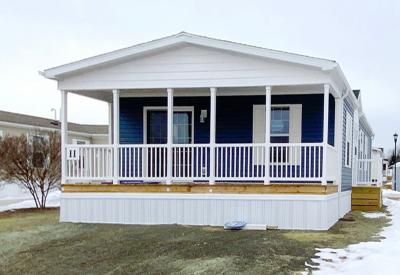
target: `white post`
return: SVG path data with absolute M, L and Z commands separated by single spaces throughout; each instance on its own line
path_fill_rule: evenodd
M 66 183 L 66 177 L 67 165 L 66 158 L 66 145 L 68 142 L 68 126 L 67 105 L 68 92 L 62 90 L 61 93 L 61 119 L 60 117 L 61 123 L 61 174 L 61 183 L 64 184 Z
M 168 96 L 167 105 L 167 136 L 167 178 L 166 183 L 171 185 L 172 181 L 172 173 L 173 165 L 172 160 L 173 133 L 173 94 L 174 90 L 172 88 L 168 88 L 167 91 L 167 98 Z
M 209 184 L 215 184 L 215 155 L 216 135 L 216 93 L 217 89 L 215 88 L 210 88 L 210 175 Z
M 270 184 L 270 132 L 271 112 L 271 86 L 266 86 L 266 90 L 265 115 L 265 157 L 264 155 L 265 161 L 265 175 L 264 184 Z
M 322 184 L 325 185 L 327 184 L 327 167 L 328 169 L 327 160 L 328 138 L 328 134 L 329 126 L 328 128 L 329 118 L 329 100 L 330 88 L 329 84 L 325 84 L 324 87 L 324 99 L 323 112 L 324 110 L 323 117 L 323 161 L 322 180 Z
M 112 103 L 108 103 L 108 142 L 109 144 L 113 144 L 112 137 L 113 125 L 112 127 L 113 116 Z
M 119 142 L 119 95 L 120 91 L 115 89 L 114 91 L 113 89 L 113 184 L 118 184 L 119 180 L 119 148 L 118 150 Z

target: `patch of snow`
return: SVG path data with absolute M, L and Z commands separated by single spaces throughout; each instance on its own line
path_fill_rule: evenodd
M 0 200 L 0 212 L 9 210 L 18 209 L 28 208 L 32 208 L 36 207 L 33 198 L 30 196 L 26 198 L 22 198 L 17 196 L 18 197 L 7 197 L 6 199 L 2 198 Z M 60 203 L 60 197 L 61 191 L 57 190 L 53 190 L 55 191 L 52 191 L 48 194 L 46 206 L 49 207 L 59 207 Z
M 385 217 L 386 215 L 385 213 L 379 212 L 364 213 L 366 212 L 362 213 L 363 216 L 367 218 L 372 218 L 370 219 Z
M 392 199 L 394 196 L 400 199 L 400 192 L 389 190 L 383 190 L 384 203 L 387 207 L 387 210 L 392 214 L 391 219 L 391 225 L 383 229 L 379 236 L 385 238 L 378 242 L 363 242 L 349 246 L 343 249 L 336 249 L 326 248 L 318 249 L 319 252 L 315 255 L 319 257 L 311 260 L 314 262 L 306 265 L 320 269 L 312 272 L 316 274 L 380 274 L 399 274 L 399 264 L 398 257 L 400 254 L 400 200 Z M 376 217 L 378 213 L 371 213 L 370 218 Z

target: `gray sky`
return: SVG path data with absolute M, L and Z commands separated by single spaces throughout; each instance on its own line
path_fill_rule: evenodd
M 275 49 L 332 59 L 339 62 L 353 89 L 361 89 L 364 111 L 376 134 L 374 146 L 392 147 L 392 133 L 400 130 L 399 111 L 400 96 L 399 92 L 400 36 L 400 1 L 332 1 L 233 1 L 188 1 L 81 1 L 77 0 L 61 1 L 12 1 L 0 0 L 0 109 L 52 118 L 51 108 L 60 108 L 60 96 L 54 81 L 45 79 L 38 74 L 39 70 L 168 35 L 182 31 Z M 81 123 L 107 123 L 107 109 L 104 103 L 76 96 L 70 96 L 69 121 Z

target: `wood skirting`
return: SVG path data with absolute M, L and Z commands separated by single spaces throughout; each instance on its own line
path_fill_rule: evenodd
M 82 184 L 62 184 L 62 192 L 66 193 L 79 192 L 100 192 L 141 193 L 194 193 L 199 194 L 203 193 L 230 194 L 293 194 L 316 195 L 325 195 L 332 194 L 337 192 L 337 185 L 303 184 L 299 184 L 295 183 L 291 184 L 274 184 L 268 185 L 252 183 L 217 183 L 214 185 L 200 183 L 194 184 L 170 184 L 172 185 L 162 184 L 111 184 L 86 183 Z
M 367 186 L 353 186 L 352 189 L 352 211 L 376 211 L 381 209 L 382 205 L 382 196 L 381 187 Z

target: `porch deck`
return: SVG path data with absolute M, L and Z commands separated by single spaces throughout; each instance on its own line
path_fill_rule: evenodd
M 162 183 L 152 184 L 95 184 L 84 183 L 82 184 L 64 184 L 61 190 L 65 193 L 83 192 L 88 193 L 94 192 L 137 193 L 183 193 L 206 194 L 295 194 L 318 195 L 326 195 L 336 193 L 338 189 L 338 185 L 328 184 L 330 185 L 310 184 L 300 184 L 296 183 L 290 184 L 273 184 L 269 185 L 250 183 L 217 183 L 213 185 L 202 183 L 195 183 L 166 184 Z

